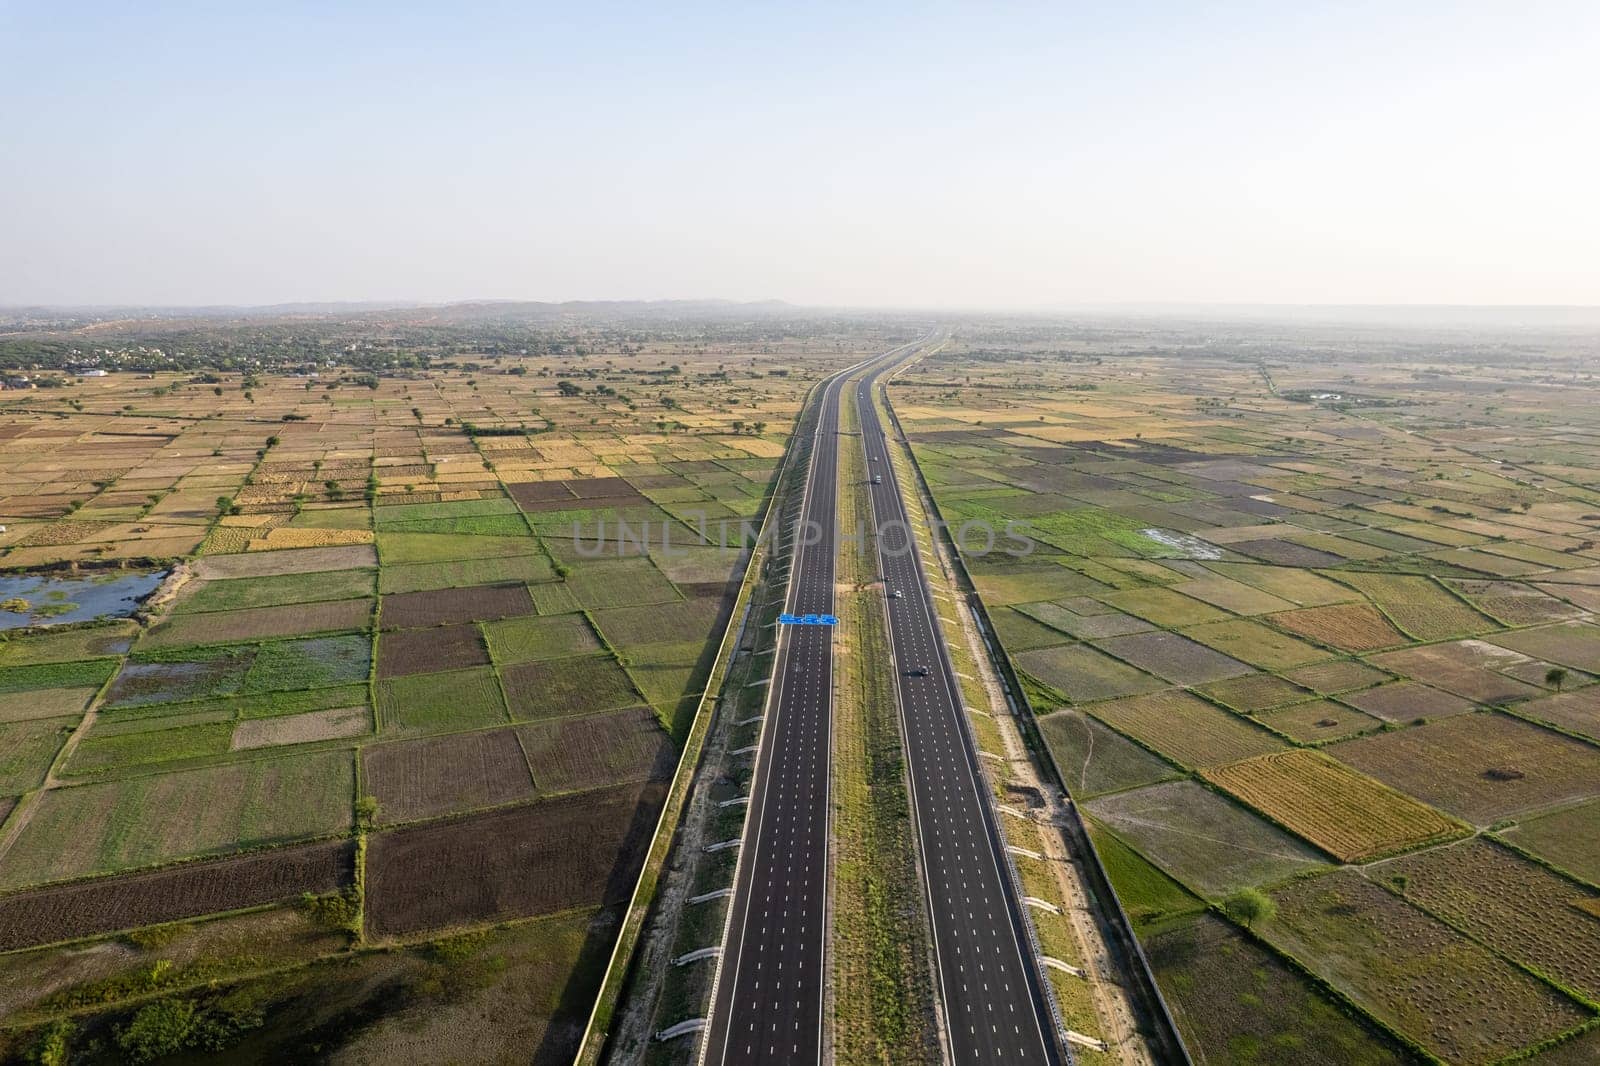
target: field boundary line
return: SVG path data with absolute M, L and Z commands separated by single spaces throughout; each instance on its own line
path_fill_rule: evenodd
M 730 638 L 742 627 L 734 624 L 747 614 L 757 568 L 753 565 L 768 535 L 772 516 L 799 443 L 793 435 L 762 512 L 762 519 L 745 564 L 738 593 L 721 638 L 718 653 L 703 689 L 676 769 L 620 929 L 574 1060 L 575 1066 L 596 1066 L 601 1060 L 611 1019 L 622 998 L 622 991 L 634 958 L 634 950 L 677 830 L 677 813 L 682 809 L 694 777 L 709 728 L 708 701 L 712 691 L 720 689 L 721 677 L 731 659 Z M 877 355 L 812 383 L 796 417 L 796 429 L 817 395 L 834 377 L 854 371 Z M 671 815 L 671 832 L 664 834 Z M 713 979 L 712 1002 L 716 993 Z

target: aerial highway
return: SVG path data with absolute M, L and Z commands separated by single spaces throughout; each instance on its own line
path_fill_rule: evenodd
M 878 413 L 872 402 L 872 390 L 888 363 L 874 367 L 856 388 L 890 634 L 899 707 L 907 750 L 909 776 L 948 1053 L 957 1066 L 972 1063 L 1060 1063 L 1062 1059 L 1004 850 L 1004 845 L 962 708 L 961 693 L 911 531 Z
M 869 666 L 894 673 L 907 755 L 948 1050 L 956 1063 L 1060 1063 L 1001 840 L 964 720 L 956 680 L 914 547 L 870 391 L 878 376 L 918 346 L 919 342 L 884 353 L 859 380 L 853 367 L 828 380 L 823 389 L 785 601 L 788 616 L 831 616 L 834 608 L 839 411 L 843 389 L 856 388 L 877 541 L 886 594 L 893 661 Z M 824 1048 L 833 659 L 833 629 L 826 625 L 794 625 L 781 628 L 734 888 L 701 1062 L 719 1064 L 820 1063 Z
M 739 861 L 739 866 L 701 1061 L 713 1063 L 815 1063 L 821 1060 L 826 955 L 832 695 L 832 628 L 824 625 L 800 625 L 781 628 Z M 829 379 L 822 393 L 785 603 L 786 614 L 831 615 L 834 605 L 839 399 L 854 366 Z M 908 352 L 908 345 L 877 357 L 886 364 Z

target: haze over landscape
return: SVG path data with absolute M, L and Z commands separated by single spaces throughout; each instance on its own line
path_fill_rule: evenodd
M 279 1066 L 1589 1066 L 1600 1061 L 1600 272 L 1598 8 L 1594 3 L 1052 4 L 0 4 L 0 1066 Z
M 128 5 L 0 3 L 0 110 L 6 130 L 0 170 L 0 304 L 256 305 L 295 301 L 678 298 L 781 299 L 800 304 L 1004 309 L 1129 302 L 1594 304 L 1600 205 L 1591 190 L 1600 148 L 1588 129 L 1600 107 L 1600 9 L 1589 3 L 1260 4 L 748 5 Z

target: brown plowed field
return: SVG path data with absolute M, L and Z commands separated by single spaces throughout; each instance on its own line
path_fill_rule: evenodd
M 367 914 L 369 934 L 380 938 L 558 911 L 573 907 L 626 901 L 631 891 L 664 794 L 663 785 L 646 785 L 589 792 L 440 824 L 377 834 L 368 845 Z
M 200 862 L 139 874 L 27 892 L 0 899 L 0 951 L 117 931 L 296 898 L 304 892 L 327 893 L 351 883 L 353 872 L 353 846 L 344 840 L 268 851 L 225 860 Z
M 380 636 L 378 651 L 378 678 L 388 678 L 420 673 L 442 671 L 488 664 L 489 657 L 477 627 L 469 623 L 423 629 L 386 632 Z
M 370 617 L 371 600 L 363 598 L 329 602 L 243 609 L 195 615 L 180 615 L 153 625 L 139 645 L 143 648 L 218 643 L 366 628 Z
M 639 707 L 602 715 L 540 723 L 521 727 L 519 731 L 538 787 L 549 792 L 646 779 L 663 781 L 672 775 L 677 752 L 651 710 Z
M 413 628 L 534 614 L 534 607 L 526 587 L 519 585 L 483 586 L 390 594 L 382 598 L 381 621 L 384 628 Z
M 367 747 L 362 753 L 366 784 L 379 803 L 379 820 L 386 825 L 534 798 L 534 783 L 518 740 L 511 730 L 457 734 Z

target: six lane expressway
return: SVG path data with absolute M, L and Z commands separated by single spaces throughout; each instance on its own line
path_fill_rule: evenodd
M 829 615 L 833 612 L 838 478 L 839 405 L 845 388 L 855 389 L 868 461 L 862 474 L 870 485 L 894 662 L 873 665 L 896 674 L 898 708 L 907 742 L 908 765 L 948 1054 L 955 1063 L 1059 1063 L 1063 1059 L 1055 1043 L 1002 844 L 961 709 L 958 685 L 908 527 L 871 391 L 878 376 L 926 340 L 884 353 L 865 378 L 851 384 L 854 367 L 830 379 L 824 387 L 804 493 L 786 602 L 787 613 Z M 819 1064 L 824 1048 L 832 693 L 832 627 L 796 625 L 781 628 L 739 866 L 701 1061 L 718 1064 Z

